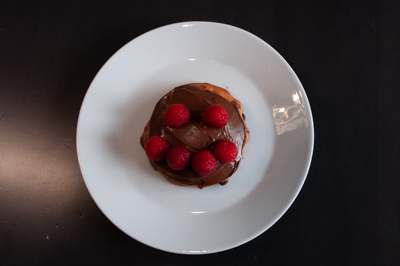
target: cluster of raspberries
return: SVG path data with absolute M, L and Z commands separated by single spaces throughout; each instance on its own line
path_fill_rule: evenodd
M 175 170 L 181 170 L 187 168 L 190 163 L 192 167 L 199 175 L 208 175 L 215 171 L 217 160 L 222 163 L 229 163 L 235 160 L 238 154 L 236 145 L 230 141 L 226 140 L 222 140 L 214 145 L 213 152 L 204 149 L 196 153 L 192 156 L 191 152 L 186 148 L 182 146 L 176 146 L 170 147 L 170 144 L 166 140 L 159 136 L 152 136 L 146 144 L 145 151 L 148 158 L 154 161 L 161 161 L 166 159 L 167 162 L 170 167 Z M 202 121 L 204 125 L 216 128 L 222 128 L 228 123 L 229 116 L 224 107 L 219 105 L 212 105 L 204 110 L 202 114 Z M 190 113 L 184 105 L 180 104 L 173 104 L 167 108 L 164 114 L 164 121 L 167 126 L 172 127 L 179 127 L 189 122 L 190 118 Z

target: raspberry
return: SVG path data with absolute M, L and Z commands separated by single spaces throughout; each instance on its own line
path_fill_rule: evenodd
M 222 163 L 229 163 L 235 160 L 238 154 L 238 151 L 236 146 L 233 142 L 226 140 L 221 140 L 216 144 L 214 148 L 214 152 L 216 159 Z
M 190 118 L 190 114 L 188 110 L 184 105 L 180 104 L 173 104 L 167 108 L 164 114 L 164 121 L 167 126 L 174 127 L 179 127 L 188 122 L 189 122 Z
M 204 110 L 202 114 L 202 120 L 204 124 L 215 128 L 220 128 L 224 127 L 227 123 L 229 118 L 229 116 L 226 110 L 223 106 L 217 105 L 212 105 Z
M 207 175 L 211 173 L 215 170 L 217 162 L 215 157 L 210 151 L 206 150 L 201 150 L 193 156 L 191 165 L 196 172 L 201 175 Z
M 166 153 L 170 145 L 169 144 L 166 140 L 161 137 L 157 136 L 154 136 L 150 138 L 146 144 L 145 149 L 146 154 L 148 158 L 154 161 L 161 161 L 165 159 L 166 155 Z
M 168 164 L 172 169 L 177 170 L 181 170 L 187 167 L 188 166 L 190 161 L 191 155 L 190 151 L 186 148 L 181 146 L 175 146 L 170 148 L 169 148 L 166 155 L 166 159 Z

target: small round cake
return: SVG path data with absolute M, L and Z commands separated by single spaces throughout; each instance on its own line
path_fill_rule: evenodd
M 186 186 L 196 186 L 201 188 L 218 184 L 225 185 L 238 168 L 240 163 L 243 158 L 250 135 L 245 120 L 242 104 L 225 89 L 208 83 L 193 83 L 177 87 L 162 97 L 156 105 L 152 115 L 144 130 L 140 140 L 142 146 L 145 150 L 151 165 L 169 181 L 177 185 Z

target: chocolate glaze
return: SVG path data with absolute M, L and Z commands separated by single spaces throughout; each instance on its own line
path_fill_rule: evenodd
M 197 173 L 190 167 L 186 169 L 178 171 L 171 169 L 165 161 L 157 162 L 151 161 L 153 167 L 164 175 L 172 179 L 175 183 L 187 186 L 191 186 L 195 185 L 200 188 L 218 183 L 225 185 L 228 181 L 228 179 L 238 168 L 243 155 L 247 129 L 239 113 L 241 107 L 234 101 L 231 102 L 219 95 L 215 93 L 193 85 L 184 85 L 174 89 L 164 96 L 156 105 L 148 125 L 146 126 L 147 134 L 142 137 L 141 141 L 143 148 L 149 138 L 153 136 L 160 136 L 169 142 L 171 146 L 175 146 L 179 145 L 188 148 L 193 154 L 203 149 L 208 149 L 212 150 L 214 144 L 221 140 L 228 140 L 233 142 L 237 146 L 239 153 L 237 157 L 233 162 L 224 164 L 217 162 L 216 170 L 211 174 L 202 176 Z M 229 115 L 229 119 L 227 125 L 220 129 L 204 126 L 201 121 L 201 114 L 207 107 L 216 104 L 223 106 L 227 111 Z M 184 104 L 190 112 L 191 116 L 189 123 L 177 128 L 168 127 L 164 124 L 163 115 L 168 106 L 177 103 Z

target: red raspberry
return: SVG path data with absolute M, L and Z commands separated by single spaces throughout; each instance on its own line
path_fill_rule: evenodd
M 190 114 L 188 110 L 184 105 L 180 104 L 173 104 L 167 108 L 164 114 L 164 121 L 167 126 L 174 127 L 179 127 L 188 122 L 189 122 L 190 118 Z
M 154 136 L 150 138 L 146 144 L 145 149 L 146 154 L 151 160 L 156 161 L 161 161 L 165 159 L 166 155 L 166 153 L 170 145 L 169 144 L 166 140 L 161 137 L 157 136 Z
M 216 144 L 214 148 L 214 152 L 216 159 L 222 163 L 229 163 L 235 160 L 238 154 L 238 151 L 236 146 L 233 142 L 226 140 L 221 140 Z
M 202 114 L 202 120 L 205 125 L 210 126 L 216 128 L 220 128 L 224 127 L 227 123 L 228 122 L 229 116 L 226 110 L 223 106 L 217 105 L 212 105 L 204 110 Z
M 198 152 L 193 156 L 193 157 L 191 165 L 196 172 L 201 175 L 207 175 L 211 173 L 215 170 L 217 162 L 215 157 L 210 151 L 206 150 L 202 150 Z
M 187 167 L 188 166 L 190 161 L 191 155 L 190 151 L 186 148 L 181 146 L 176 146 L 169 148 L 166 155 L 166 159 L 168 164 L 172 169 L 177 170 L 181 170 Z

